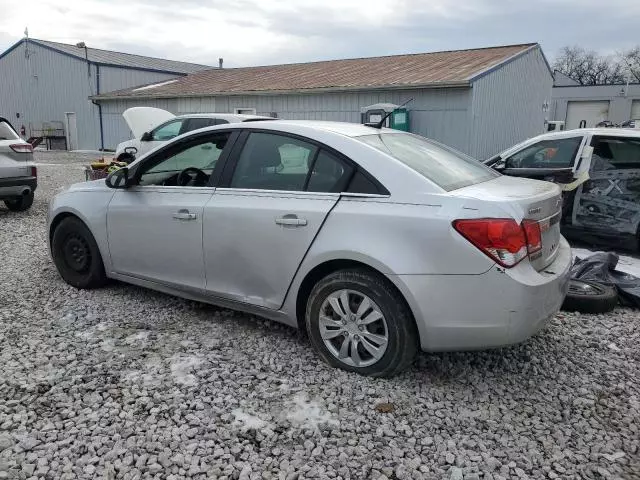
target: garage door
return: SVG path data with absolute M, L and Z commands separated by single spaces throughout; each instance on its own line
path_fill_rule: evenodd
M 633 99 L 630 119 L 640 119 L 640 100 L 634 100 Z
M 609 101 L 573 101 L 568 103 L 566 122 L 566 129 L 573 129 L 581 127 L 581 122 L 585 122 L 587 125 L 582 124 L 582 126 L 593 127 L 599 122 L 608 119 Z

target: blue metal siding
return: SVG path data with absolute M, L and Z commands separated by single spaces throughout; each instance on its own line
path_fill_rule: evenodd
M 543 132 L 545 119 L 551 120 L 551 112 L 542 110 L 544 104 L 550 105 L 553 78 L 540 48 L 535 48 L 476 81 L 472 85 L 472 99 L 471 122 L 472 126 L 470 142 L 472 146 L 470 153 L 477 158 L 484 159 L 523 140 Z
M 399 104 L 411 98 L 414 100 L 408 105 L 410 111 L 411 131 L 432 138 L 469 153 L 469 119 L 470 89 L 462 88 L 450 89 L 426 89 L 388 92 L 366 92 L 270 95 L 250 95 L 165 99 L 117 100 L 102 100 L 105 128 L 105 143 L 108 148 L 113 148 L 120 142 L 130 138 L 130 133 L 121 115 L 125 109 L 135 106 L 150 106 L 167 110 L 177 115 L 191 113 L 233 113 L 235 108 L 255 108 L 257 114 L 268 115 L 275 112 L 279 118 L 292 119 L 333 120 L 360 123 L 360 108 L 380 102 L 389 102 Z

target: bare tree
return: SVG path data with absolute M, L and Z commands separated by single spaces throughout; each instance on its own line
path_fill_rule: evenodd
M 627 68 L 624 63 L 610 56 L 602 56 L 594 51 L 589 51 L 577 46 L 572 47 L 564 47 L 554 63 L 554 69 L 577 81 L 581 85 L 619 84 L 626 82 L 625 75 Z
M 631 81 L 640 82 L 640 46 L 636 46 L 635 48 L 625 51 L 621 56 L 624 64 L 629 75 L 629 80 Z

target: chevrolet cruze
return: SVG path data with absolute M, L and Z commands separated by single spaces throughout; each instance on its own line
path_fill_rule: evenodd
M 279 120 L 209 127 L 184 134 L 142 156 L 126 168 L 113 172 L 107 179 L 76 184 L 53 198 L 48 215 L 51 256 L 63 280 L 78 288 L 96 288 L 113 279 L 262 316 L 306 330 L 318 355 L 333 366 L 367 375 L 390 376 L 408 367 L 419 349 L 427 351 L 475 349 L 502 346 L 523 341 L 540 330 L 559 309 L 566 292 L 571 249 L 560 234 L 561 191 L 556 184 L 502 176 L 481 163 L 443 145 L 413 134 L 348 123 Z

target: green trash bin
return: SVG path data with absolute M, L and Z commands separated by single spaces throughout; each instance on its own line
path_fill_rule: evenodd
M 410 131 L 409 111 L 405 107 L 401 107 L 395 104 L 385 103 L 380 103 L 361 108 L 361 121 L 363 124 L 370 123 L 377 123 L 388 114 L 391 113 L 386 119 L 383 126 L 394 129 L 404 131 Z
M 401 107 L 393 110 L 391 117 L 390 128 L 403 131 L 409 131 L 409 113 L 405 107 Z

